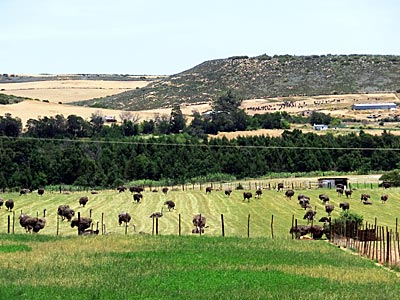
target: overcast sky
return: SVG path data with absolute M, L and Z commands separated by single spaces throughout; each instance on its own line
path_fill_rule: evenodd
M 230 0 L 24 0 L 0 0 L 0 73 L 50 73 L 54 74 L 77 73 L 107 73 L 147 75 L 169 75 L 181 72 L 205 61 L 239 55 L 257 56 L 265 53 L 269 55 L 282 54 L 302 55 L 321 54 L 400 54 L 400 43 L 399 32 L 400 0 L 248 0 L 244 1 Z

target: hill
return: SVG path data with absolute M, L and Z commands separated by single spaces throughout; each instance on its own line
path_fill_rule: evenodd
M 400 89 L 400 56 L 386 55 L 331 55 L 293 56 L 287 55 L 270 57 L 267 54 L 255 57 L 241 56 L 207 61 L 181 73 L 157 80 L 142 88 L 107 97 L 78 102 L 74 104 L 89 106 L 130 110 L 153 109 L 163 107 L 171 107 L 175 104 L 208 102 L 214 99 L 223 91 L 230 89 L 243 99 L 250 99 L 302 95 L 310 96 L 315 95 L 366 93 L 385 91 L 393 92 Z

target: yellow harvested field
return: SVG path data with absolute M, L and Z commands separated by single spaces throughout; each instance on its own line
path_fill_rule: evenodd
M 126 91 L 138 88 L 141 88 L 149 84 L 150 81 L 143 81 L 139 80 L 131 81 L 115 81 L 93 80 L 55 80 L 53 81 L 41 81 L 17 83 L 0 83 L 0 89 L 1 93 L 23 97 L 42 100 L 47 100 L 51 102 L 59 102 L 66 103 L 76 101 L 85 100 L 117 94 Z
M 125 113 L 127 111 L 118 110 L 94 108 L 62 104 L 48 102 L 50 103 L 34 100 L 26 100 L 17 104 L 7 105 L 0 105 L 0 115 L 3 116 L 9 112 L 14 118 L 17 117 L 21 119 L 23 125 L 26 125 L 27 120 L 32 119 L 37 119 L 41 117 L 53 117 L 57 115 L 62 115 L 66 117 L 70 115 L 76 115 L 88 120 L 89 120 L 93 113 L 98 113 L 105 116 L 114 116 L 119 122 L 121 113 Z M 155 114 L 164 115 L 170 115 L 171 109 L 167 108 L 165 109 L 161 109 L 137 111 L 131 111 L 131 114 L 139 116 L 140 121 L 154 119 Z M 196 109 L 203 112 L 205 105 L 194 105 L 182 108 L 182 112 L 188 116 L 192 114 L 192 110 Z

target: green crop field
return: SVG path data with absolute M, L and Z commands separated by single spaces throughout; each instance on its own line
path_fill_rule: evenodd
M 397 274 L 379 266 L 371 261 L 341 250 L 325 241 L 293 240 L 283 239 L 192 236 L 158 236 L 138 235 L 130 236 L 116 235 L 61 237 L 38 235 L 17 234 L 13 235 L 0 234 L 0 299 L 9 299 L 50 300 L 57 299 L 208 299 L 347 299 L 397 299 L 400 292 L 400 281 Z
M 326 215 L 323 204 L 318 198 L 319 193 L 326 193 L 330 198 L 330 202 L 336 207 L 332 214 L 333 218 L 340 214 L 339 203 L 347 200 L 350 204 L 350 210 L 363 216 L 365 221 L 371 224 L 377 219 L 378 225 L 385 226 L 395 229 L 396 219 L 400 213 L 400 196 L 398 187 L 386 190 L 379 188 L 361 188 L 353 192 L 352 198 L 339 197 L 334 189 L 317 189 L 297 190 L 293 198 L 289 201 L 282 192 L 274 190 L 264 190 L 260 198 L 253 198 L 248 202 L 243 200 L 243 191 L 234 190 L 229 198 L 221 191 L 213 191 L 209 195 L 203 190 L 171 191 L 165 196 L 161 191 L 156 193 L 147 190 L 143 193 L 144 197 L 140 204 L 133 203 L 131 192 L 119 193 L 115 191 L 100 191 L 97 195 L 83 192 L 75 192 L 68 195 L 64 194 L 46 192 L 43 196 L 33 193 L 21 196 L 17 193 L 0 195 L 4 200 L 14 199 L 15 205 L 14 212 L 8 212 L 3 206 L 0 210 L 0 233 L 8 233 L 8 216 L 10 216 L 11 230 L 14 216 L 14 233 L 24 233 L 24 229 L 18 224 L 18 217 L 21 211 L 32 216 L 41 215 L 46 208 L 46 227 L 38 233 L 42 235 L 57 235 L 57 207 L 62 204 L 67 204 L 83 217 L 88 217 L 91 210 L 94 227 L 98 222 L 100 228 L 102 220 L 107 234 L 125 234 L 125 227 L 118 225 L 118 213 L 128 211 L 132 217 L 131 223 L 136 225 L 136 233 L 152 233 L 153 220 L 149 217 L 153 212 L 160 211 L 165 200 L 173 200 L 176 204 L 176 209 L 170 212 L 164 207 L 163 217 L 159 219 L 159 235 L 177 235 L 179 231 L 179 214 L 181 218 L 181 235 L 190 235 L 193 228 L 192 219 L 195 214 L 203 214 L 207 219 L 206 235 L 215 236 L 222 236 L 221 221 L 221 214 L 223 214 L 226 237 L 247 237 L 249 216 L 250 214 L 250 225 L 249 232 L 251 237 L 271 237 L 271 222 L 273 214 L 273 233 L 276 238 L 290 238 L 289 232 L 293 214 L 300 224 L 304 224 L 303 216 L 305 212 L 298 204 L 297 195 L 301 193 L 311 198 L 311 205 L 317 209 L 317 223 L 319 218 Z M 59 235 L 63 236 L 76 235 L 78 230 L 71 228 L 67 221 L 59 222 Z M 373 204 L 368 206 L 362 204 L 360 197 L 361 193 L 370 193 Z M 89 201 L 86 207 L 80 207 L 78 201 L 81 196 L 88 196 Z M 389 196 L 387 203 L 381 203 L 380 196 L 386 192 Z M 127 230 L 128 235 L 136 234 L 132 225 Z

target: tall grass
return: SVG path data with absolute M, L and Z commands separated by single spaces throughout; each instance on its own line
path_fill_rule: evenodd
M 400 291 L 399 280 L 395 274 L 377 266 L 372 262 L 345 252 L 323 241 L 300 241 L 253 238 L 248 239 L 196 236 L 145 236 L 141 235 L 129 236 L 80 236 L 67 238 L 39 239 L 30 235 L 19 235 L 18 239 L 1 236 L 0 244 L 24 245 L 31 249 L 15 252 L 3 253 L 0 263 L 0 299 L 9 299 L 155 299 L 332 299 L 376 299 L 384 297 L 388 299 L 396 299 Z

